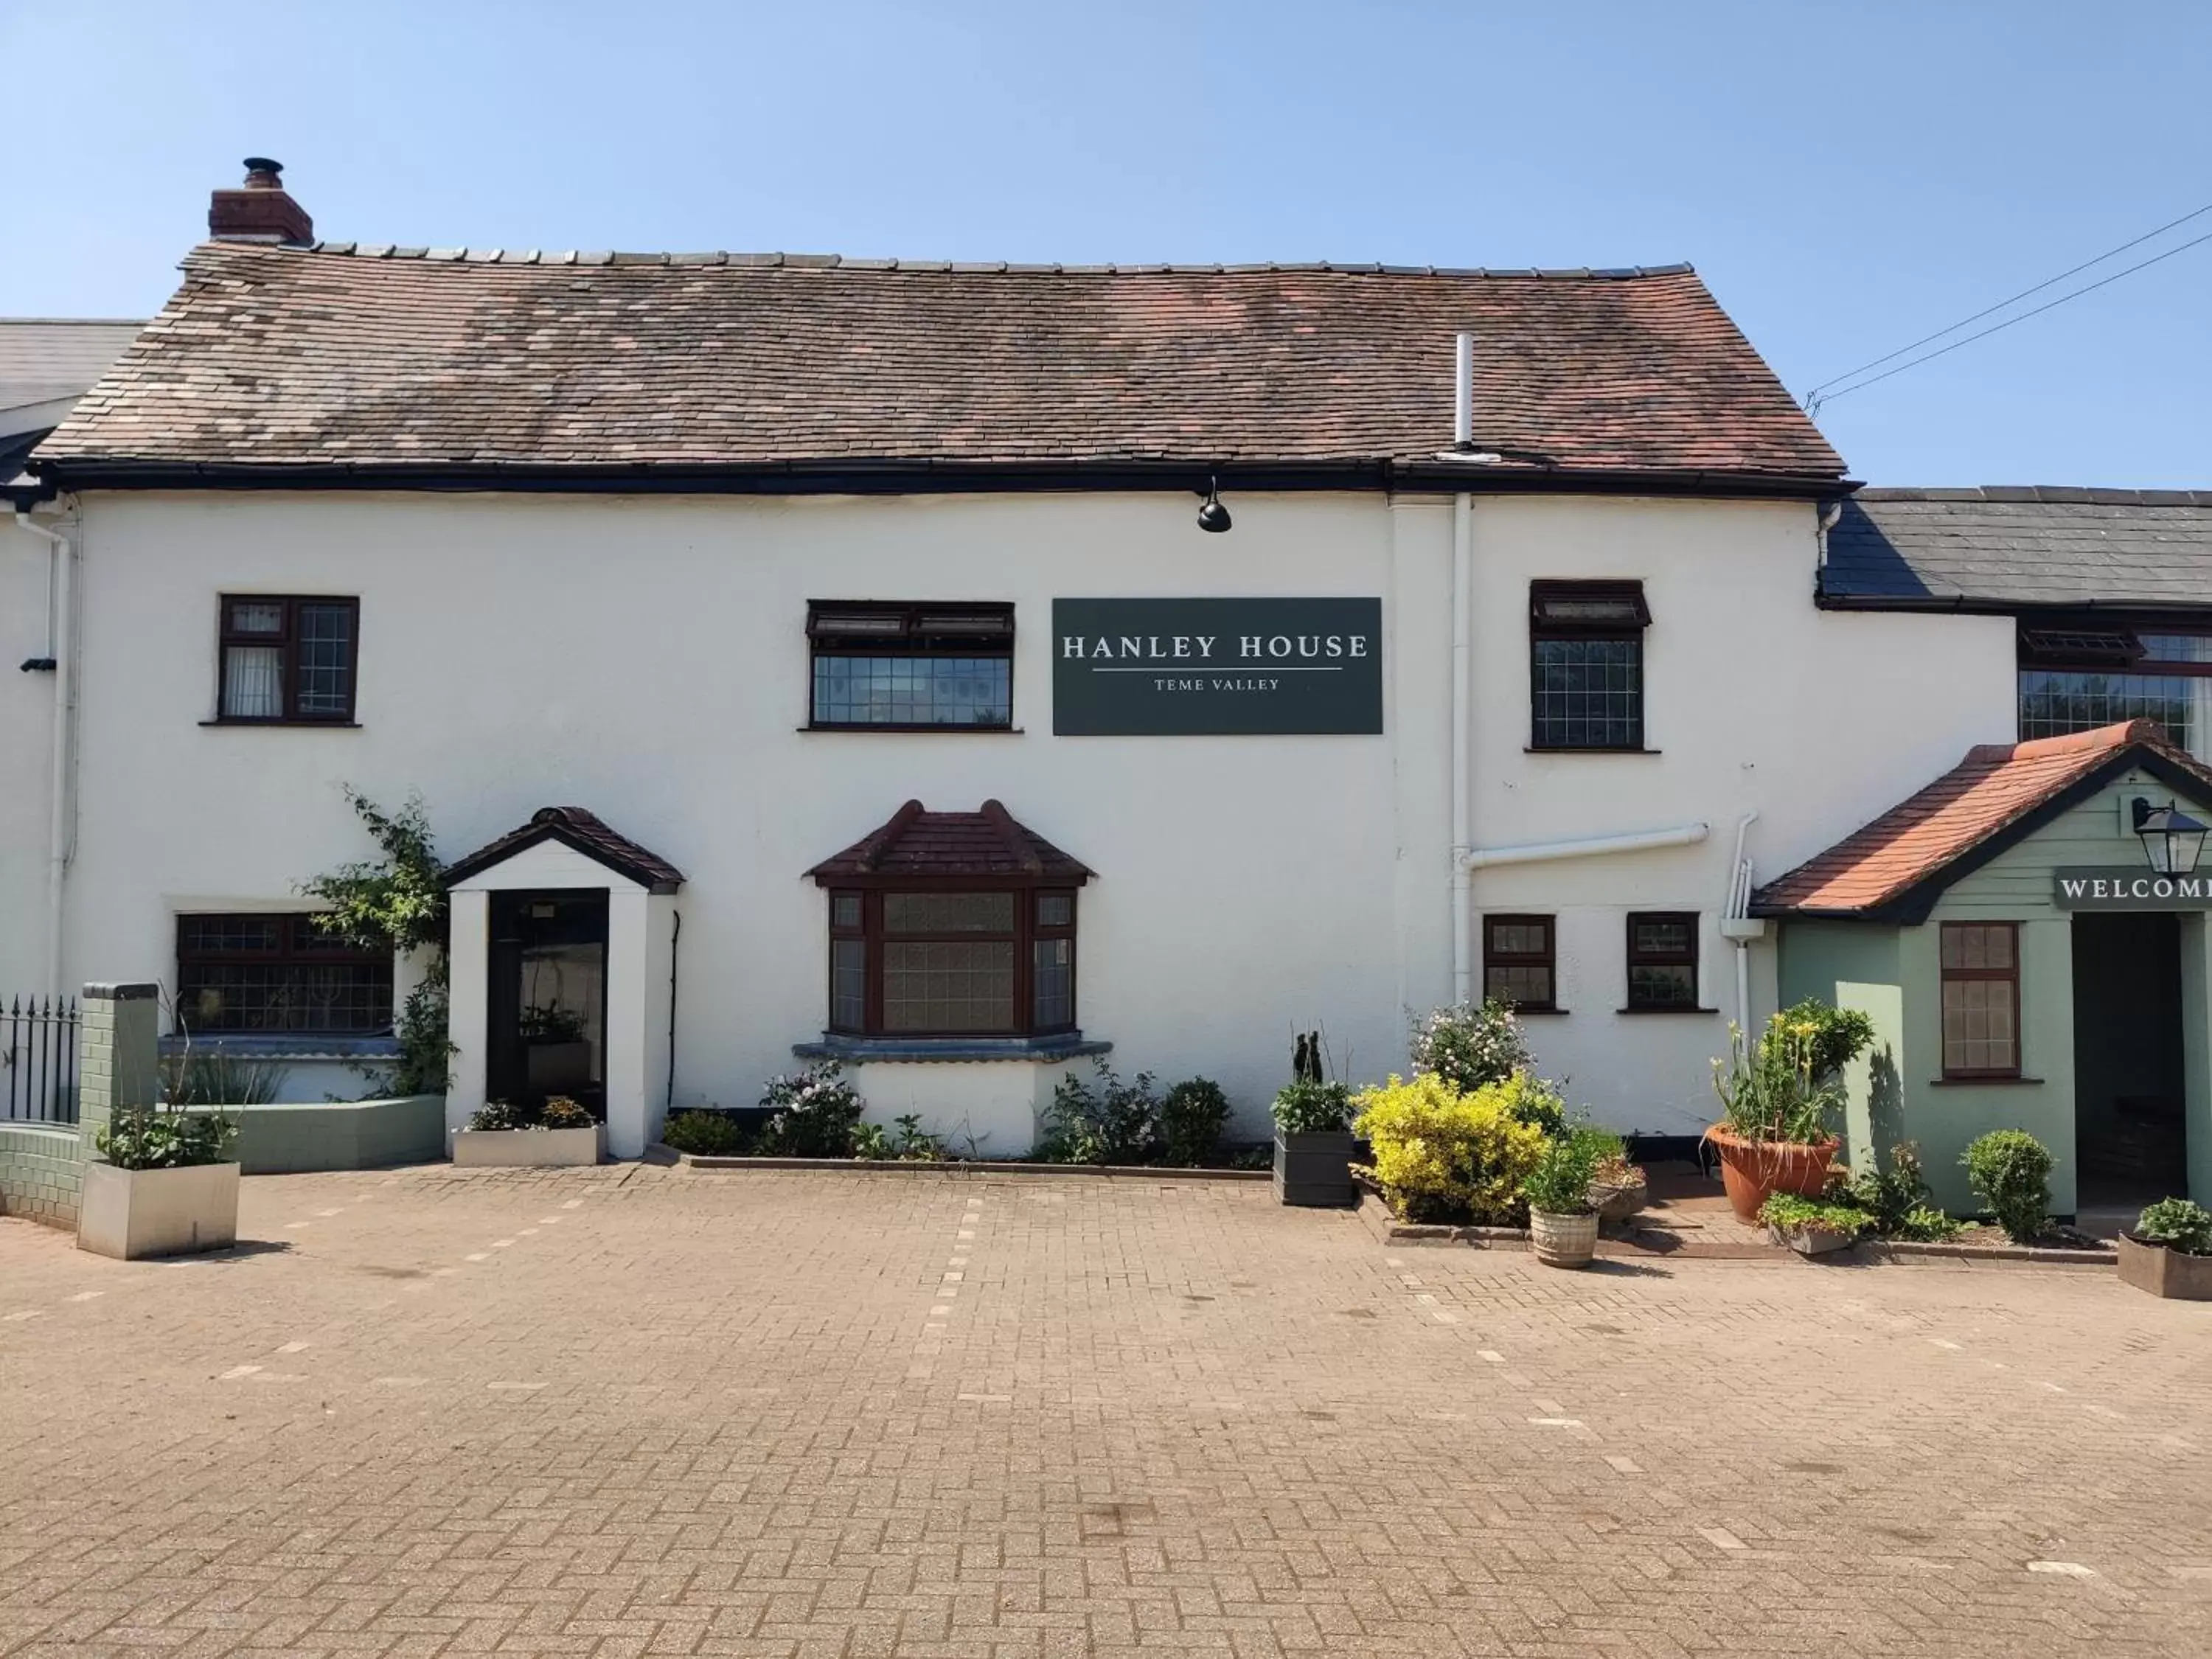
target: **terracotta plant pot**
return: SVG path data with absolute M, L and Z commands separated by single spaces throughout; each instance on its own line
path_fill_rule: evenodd
M 1717 1123 L 1705 1133 L 1720 1159 L 1723 1185 L 1736 1218 L 1747 1224 L 1759 1224 L 1759 1210 L 1768 1197 L 1778 1192 L 1816 1199 L 1825 1191 L 1830 1165 L 1841 1145 L 1834 1137 L 1819 1143 L 1752 1142 Z
M 1598 1217 L 1594 1212 L 1574 1215 L 1559 1215 L 1532 1210 L 1530 1216 L 1530 1246 L 1538 1261 L 1547 1266 L 1579 1269 L 1589 1266 L 1594 1256 L 1597 1237 Z

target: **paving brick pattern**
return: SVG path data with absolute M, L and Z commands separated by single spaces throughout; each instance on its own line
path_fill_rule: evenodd
M 1280 1210 L 1255 1185 L 829 1173 L 769 1175 L 623 1168 L 282 1176 L 246 1182 L 240 1249 L 217 1259 L 124 1265 L 76 1253 L 65 1234 L 0 1221 L 0 1654 L 931 1656 L 1624 1655 L 2203 1655 L 2212 1649 L 2212 1308 L 2153 1301 L 2100 1274 L 1691 1261 L 1550 1273 L 1521 1253 L 1380 1245 L 1350 1216 Z

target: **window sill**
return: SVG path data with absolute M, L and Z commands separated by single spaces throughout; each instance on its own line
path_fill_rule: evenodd
M 2040 1077 L 2002 1075 L 1943 1077 L 1929 1080 L 1929 1087 L 1984 1087 L 2041 1086 L 2047 1081 Z
M 1615 1011 L 1617 1014 L 1638 1017 L 1694 1016 L 1712 1016 L 1722 1012 L 1719 1008 L 1698 1006 L 1651 1006 L 1648 1007 L 1621 1007 Z
M 386 1060 L 401 1057 L 399 1040 L 389 1034 L 238 1033 L 200 1033 L 186 1037 L 173 1032 L 160 1038 L 160 1050 L 164 1056 L 180 1057 L 189 1053 L 222 1055 L 235 1059 L 282 1060 Z
M 1111 1052 L 1110 1042 L 1087 1039 L 1079 1031 L 1032 1038 L 919 1038 L 827 1035 L 816 1041 L 792 1045 L 793 1055 L 805 1060 L 833 1060 L 855 1064 L 875 1062 L 1012 1062 L 1049 1063 Z
M 1554 1006 L 1514 1006 L 1509 1011 L 1516 1018 L 1561 1018 L 1567 1017 L 1571 1011 Z
M 1659 756 L 1664 752 L 1661 750 L 1638 746 L 1554 745 L 1525 745 L 1523 753 L 1533 755 L 1562 755 Z
M 1018 736 L 1025 734 L 1025 729 L 1018 726 L 936 724 L 906 724 L 884 723 L 846 725 L 834 724 L 808 724 L 795 729 L 800 733 L 872 733 Z
M 329 730 L 356 730 L 363 728 L 358 721 L 331 720 L 265 720 L 216 718 L 198 721 L 201 727 L 245 728 L 300 728 Z

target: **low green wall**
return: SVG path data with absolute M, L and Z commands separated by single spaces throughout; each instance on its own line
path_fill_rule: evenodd
M 420 1095 L 382 1100 L 316 1103 L 274 1103 L 194 1109 L 222 1112 L 238 1125 L 236 1152 L 245 1175 L 338 1171 L 438 1161 L 446 1157 L 445 1101 L 441 1095 Z
M 83 1164 L 76 1125 L 52 1126 L 0 1122 L 0 1213 L 73 1230 L 76 1224 Z

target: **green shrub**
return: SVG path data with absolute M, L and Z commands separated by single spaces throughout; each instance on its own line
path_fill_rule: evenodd
M 189 1037 L 185 1053 L 161 1056 L 160 1066 L 163 1097 L 171 1106 L 256 1105 L 275 1102 L 287 1073 L 283 1066 L 267 1060 L 190 1046 Z
M 1282 1088 L 1273 1103 L 1272 1114 L 1276 1127 L 1285 1133 L 1340 1132 L 1346 1128 L 1352 1112 L 1350 1091 L 1345 1084 L 1297 1080 Z
M 1165 1163 L 1182 1167 L 1201 1167 L 1210 1164 L 1217 1154 L 1221 1133 L 1231 1117 L 1231 1109 L 1221 1088 L 1212 1081 L 1200 1076 L 1175 1085 L 1166 1091 L 1158 1113 L 1158 1129 Z
M 1847 1064 L 1867 1048 L 1875 1036 L 1870 1018 L 1861 1010 L 1839 1008 L 1814 999 L 1806 999 L 1782 1012 L 1781 1018 L 1790 1026 L 1802 1031 L 1815 1079 L 1826 1081 L 1836 1080 Z
M 771 1156 L 842 1159 L 853 1155 L 855 1133 L 865 1103 L 854 1084 L 843 1079 L 842 1064 L 833 1060 L 822 1061 L 795 1075 L 774 1077 L 764 1088 L 760 1104 L 773 1113 L 762 1133 L 760 1151 Z
M 1034 1155 L 1039 1161 L 1091 1164 L 1132 1164 L 1145 1162 L 1153 1150 L 1159 1106 L 1154 1074 L 1141 1072 L 1125 1083 L 1101 1055 L 1094 1059 L 1095 1085 L 1071 1073 L 1056 1085 L 1045 1129 Z
M 860 1161 L 890 1161 L 895 1157 L 895 1146 L 888 1133 L 879 1125 L 861 1121 L 854 1125 L 850 1142 L 852 1158 Z
M 1605 1151 L 1606 1138 L 1601 1132 L 1580 1129 L 1561 1135 L 1546 1138 L 1534 1167 L 1522 1182 L 1521 1191 L 1531 1211 L 1553 1215 L 1589 1214 L 1594 1208 L 1589 1191 Z
M 1938 1208 L 1929 1206 L 1918 1206 L 1908 1212 L 1893 1229 L 1886 1230 L 1893 1237 L 1912 1242 L 1933 1243 L 1947 1241 L 1957 1236 L 1963 1229 L 1963 1224 Z
M 1415 1076 L 1437 1075 L 1460 1094 L 1470 1094 L 1525 1072 L 1532 1060 L 1513 1012 L 1503 1004 L 1489 1000 L 1479 1005 L 1463 1005 L 1435 1011 L 1414 1030 L 1411 1054 Z
M 2168 1198 L 2142 1209 L 2133 1235 L 2141 1241 L 2162 1243 L 2173 1249 L 2191 1255 L 2212 1255 L 2212 1212 L 2189 1200 Z
M 1990 1132 L 1971 1144 L 1962 1158 L 1972 1188 L 2013 1242 L 2031 1243 L 2047 1229 L 2051 1201 L 2048 1178 L 2055 1164 L 2051 1153 L 2026 1131 L 2011 1129 Z
M 471 1115 L 467 1127 L 473 1131 L 505 1132 L 529 1127 L 532 1121 L 528 1113 L 507 1101 L 495 1099 L 487 1101 Z
M 1813 1229 L 1844 1233 L 1854 1237 L 1872 1228 L 1875 1218 L 1857 1205 L 1809 1199 L 1796 1194 L 1776 1192 L 1765 1200 L 1759 1212 L 1761 1220 L 1785 1233 Z
M 677 1152 L 692 1155 L 714 1157 L 742 1156 L 748 1151 L 748 1138 L 739 1125 L 719 1111 L 693 1109 L 678 1114 L 666 1123 L 661 1137 L 664 1143 Z
M 1915 1144 L 1905 1141 L 1891 1147 L 1887 1170 L 1876 1161 L 1853 1175 L 1844 1189 L 1849 1201 L 1872 1215 L 1877 1231 L 1886 1236 L 1898 1234 L 1912 1212 L 1929 1206 L 1930 1196 Z
M 1386 1085 L 1363 1091 L 1355 1101 L 1360 1113 L 1352 1127 L 1371 1143 L 1374 1176 L 1395 1212 L 1409 1220 L 1519 1224 L 1527 1209 L 1521 1190 L 1548 1142 L 1544 1132 L 1516 1115 L 1526 1083 L 1519 1079 L 1462 1094 L 1435 1071 L 1406 1080 L 1394 1075 Z
M 109 1163 L 122 1170 L 138 1170 L 198 1166 L 229 1161 L 237 1125 L 218 1113 L 142 1105 L 121 1107 L 95 1137 L 96 1149 Z
M 900 1160 L 921 1162 L 942 1160 L 944 1154 L 943 1137 L 921 1131 L 920 1114 L 910 1112 L 894 1120 L 897 1132 L 893 1143 L 893 1152 Z
M 547 1099 L 538 1115 L 539 1124 L 549 1129 L 569 1129 L 592 1127 L 595 1121 L 587 1109 L 572 1098 L 565 1096 L 555 1096 Z

